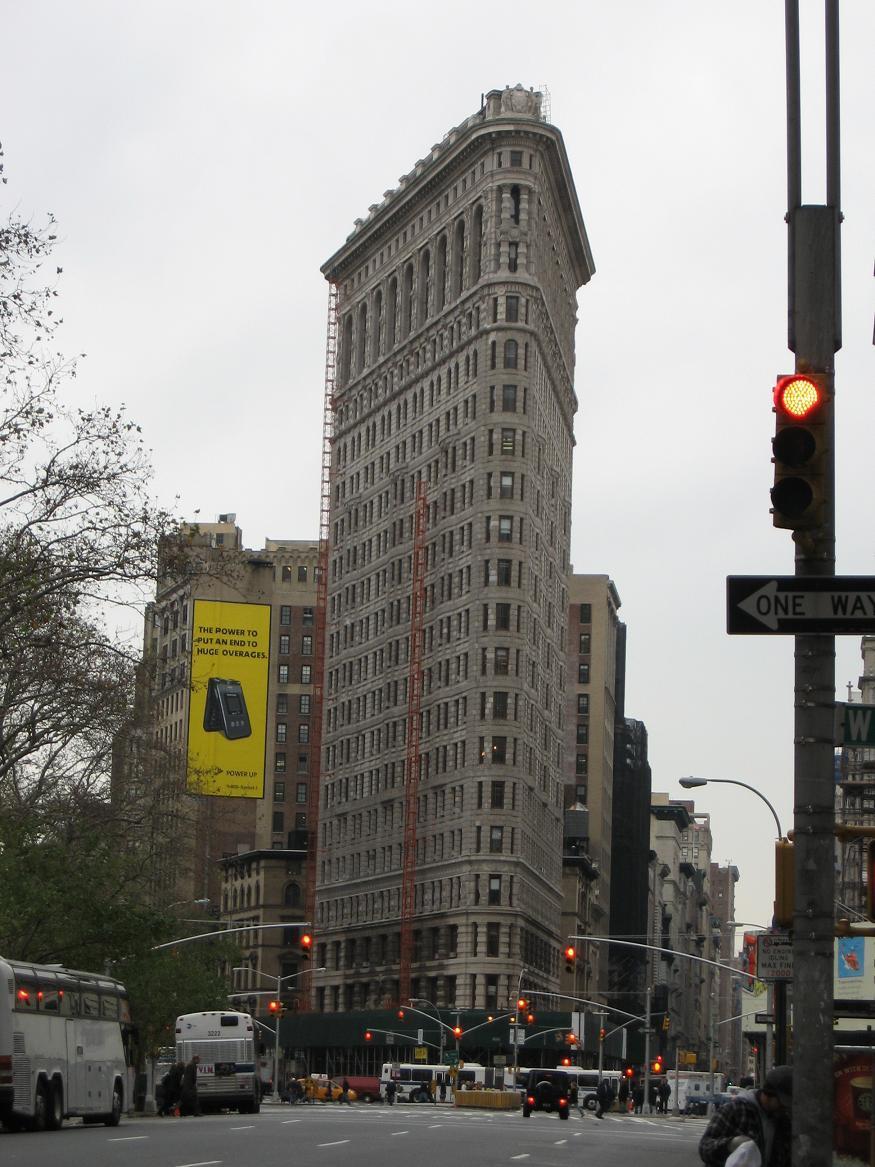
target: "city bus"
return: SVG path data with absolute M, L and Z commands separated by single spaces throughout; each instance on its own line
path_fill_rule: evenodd
M 123 984 L 107 976 L 67 969 L 57 965 L 42 965 L 0 957 L 0 1121 L 7 1130 L 58 1130 L 66 1117 L 82 1117 L 85 1122 L 117 1126 L 125 1108 L 133 1099 L 132 1030 L 128 997 Z
M 396 1085 L 395 1101 L 429 1101 L 428 1084 L 435 1079 L 438 1089 L 443 1082 L 448 1089 L 461 1090 L 477 1085 L 492 1086 L 496 1075 L 502 1075 L 503 1071 L 477 1063 L 465 1061 L 459 1069 L 446 1065 L 419 1063 L 402 1063 L 388 1062 L 382 1064 L 380 1080 L 380 1092 L 382 1099 L 386 1098 L 386 1086 L 391 1079 Z
M 197 1069 L 198 1108 L 204 1112 L 235 1108 L 241 1113 L 258 1113 L 260 1108 L 260 1087 L 257 1075 L 254 1021 L 249 1014 L 232 1011 L 208 1011 L 180 1015 L 176 1021 L 176 1060 L 188 1063 L 196 1054 L 200 1060 Z

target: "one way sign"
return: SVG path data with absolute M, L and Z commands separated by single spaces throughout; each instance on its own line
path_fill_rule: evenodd
M 732 634 L 796 634 L 817 633 L 841 635 L 858 635 L 875 633 L 875 577 L 781 577 L 738 576 L 727 578 L 727 633 Z

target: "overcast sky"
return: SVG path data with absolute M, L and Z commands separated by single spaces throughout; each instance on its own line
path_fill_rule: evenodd
M 680 796 L 679 775 L 747 780 L 774 801 L 786 831 L 792 823 L 792 638 L 726 636 L 723 593 L 727 574 L 793 574 L 793 542 L 769 518 L 771 395 L 775 374 L 794 368 L 786 337 L 786 200 L 783 5 L 779 0 L 595 0 L 419 5 L 385 0 L 309 5 L 276 1 L 1 0 L 0 104 L 8 180 L 0 200 L 36 221 L 51 210 L 59 223 L 64 351 L 88 353 L 75 390 L 90 400 L 126 403 L 154 451 L 158 495 L 187 515 L 235 511 L 249 546 L 317 535 L 327 287 L 318 269 L 368 211 L 447 131 L 478 109 L 482 92 L 518 83 L 549 89 L 552 121 L 563 132 L 598 271 L 579 296 L 572 557 L 575 571 L 608 573 L 618 587 L 629 638 L 627 712 L 648 726 L 654 789 Z M 875 6 L 868 0 L 842 4 L 844 346 L 837 358 L 837 572 L 874 575 L 870 503 L 875 157 L 872 146 L 872 58 Z M 773 820 L 759 800 L 734 786 L 696 791 L 696 809 L 712 813 L 716 861 L 738 865 L 737 919 L 767 923 L 771 917 Z M 823 202 L 821 0 L 803 0 L 805 202 Z M 861 672 L 859 640 L 844 638 L 836 650 L 839 698 Z

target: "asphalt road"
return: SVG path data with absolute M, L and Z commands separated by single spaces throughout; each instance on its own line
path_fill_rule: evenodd
M 449 1106 L 408 1105 L 306 1106 L 267 1106 L 255 1117 L 232 1114 L 182 1118 L 129 1118 L 116 1128 L 95 1127 L 69 1121 L 60 1132 L 0 1134 L 0 1162 L 5 1167 L 296 1167 L 423 1167 L 635 1167 L 696 1167 L 700 1162 L 696 1148 L 705 1120 L 609 1115 L 603 1121 L 574 1114 L 566 1121 L 539 1112 L 524 1120 L 519 1113 L 456 1110 Z

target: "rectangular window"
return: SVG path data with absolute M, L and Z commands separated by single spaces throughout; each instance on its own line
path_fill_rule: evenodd
M 519 322 L 519 297 L 516 295 L 507 295 L 505 302 L 505 318 L 507 322 Z
M 486 952 L 487 957 L 498 957 L 500 945 L 500 924 L 497 922 L 487 922 L 487 929 Z
M 307 582 L 307 578 L 308 572 L 307 566 L 298 566 L 297 571 L 297 581 L 303 583 Z
M 488 890 L 488 903 L 493 906 L 501 904 L 501 876 L 497 874 L 489 875 Z
M 512 428 L 501 428 L 501 454 L 513 456 L 515 452 L 515 439 L 516 431 Z
M 579 648 L 578 650 L 580 654 L 589 654 L 591 650 L 591 637 L 589 633 L 579 633 Z
M 292 610 L 290 605 L 280 605 L 280 611 L 279 622 L 281 626 L 287 626 L 291 625 L 291 612 Z
M 299 697 L 299 714 L 304 715 L 309 715 L 311 711 L 311 694 L 301 694 Z
M 500 559 L 497 562 L 497 584 L 500 586 L 512 586 L 512 561 Z
M 496 606 L 496 630 L 510 630 L 511 612 L 511 605 L 507 603 L 498 603 Z
M 590 665 L 587 663 L 579 663 L 578 668 L 578 684 L 588 684 L 590 680 Z
M 503 850 L 503 838 L 504 826 L 491 826 L 489 836 L 489 851 L 492 853 L 501 853 Z
M 576 800 L 586 806 L 587 798 L 587 786 L 584 784 L 579 784 L 575 786 L 575 796 Z
M 279 773 L 284 773 L 286 769 L 286 752 L 276 752 L 275 757 L 274 770 Z
M 314 621 L 313 607 L 304 607 L 302 610 L 302 625 L 307 626 L 312 625 Z
M 280 664 L 278 667 L 278 684 L 289 684 L 289 666 L 286 664 Z
M 305 744 L 309 743 L 310 737 L 310 726 L 306 723 L 301 723 L 298 727 L 298 743 Z
M 306 804 L 308 799 L 308 790 L 307 783 L 303 782 L 298 782 L 296 786 L 296 802 L 299 804 Z
M 284 694 L 277 694 L 276 699 L 276 713 L 279 715 L 285 715 L 288 711 L 288 695 L 283 693 Z
M 281 581 L 284 583 L 290 583 L 292 580 L 292 571 L 291 566 L 283 565 L 281 569 Z
M 310 684 L 311 682 L 312 666 L 308 665 L 302 665 L 301 670 L 301 684 Z
M 273 833 L 280 833 L 284 831 L 284 816 L 282 811 L 274 811 L 272 815 L 272 829 Z
M 587 715 L 589 712 L 589 693 L 579 693 L 577 696 L 577 711 L 578 715 Z
M 303 635 L 301 643 L 301 654 L 305 656 L 308 655 L 312 655 L 313 647 L 313 639 L 312 635 Z
M 274 789 L 273 796 L 275 802 L 284 802 L 285 798 L 285 782 L 274 782 Z
M 518 150 L 510 150 L 510 167 L 522 167 L 523 163 L 523 152 Z
M 516 412 L 517 406 L 517 386 L 512 384 L 502 384 L 501 408 L 503 412 Z
M 519 244 L 516 242 L 510 242 L 508 245 L 508 270 L 515 273 L 518 269 L 518 256 Z
M 308 763 L 309 755 L 306 753 L 299 753 L 298 758 L 297 769 L 298 773 L 304 773 L 308 771 Z
M 279 743 L 285 743 L 287 739 L 287 722 L 276 722 L 276 741 Z
M 491 781 L 491 805 L 492 809 L 504 809 L 505 803 L 505 781 Z
M 512 499 L 514 496 L 514 472 L 501 472 L 499 479 L 499 497 L 503 499 Z
M 575 771 L 577 775 L 587 775 L 588 769 L 587 754 L 577 753 L 576 758 Z
M 508 715 L 508 693 L 504 691 L 497 691 L 493 693 L 493 719 L 506 719 Z
M 512 516 L 506 515 L 500 515 L 498 518 L 498 542 L 511 542 L 513 535 L 513 520 Z
M 588 744 L 588 725 L 582 722 L 577 724 L 576 731 L 576 743 L 579 745 L 584 745 Z
M 493 671 L 496 676 L 503 675 L 508 675 L 509 669 L 510 649 L 506 647 L 495 647 L 494 654 Z
M 506 762 L 507 758 L 507 738 L 503 736 L 494 736 L 492 739 L 492 748 L 491 759 L 493 763 L 502 764 Z
M 587 603 L 581 603 L 579 606 L 579 622 L 582 624 L 590 624 L 592 621 L 591 604 Z
M 279 655 L 288 655 L 290 650 L 290 636 L 287 634 L 281 634 L 279 638 Z

